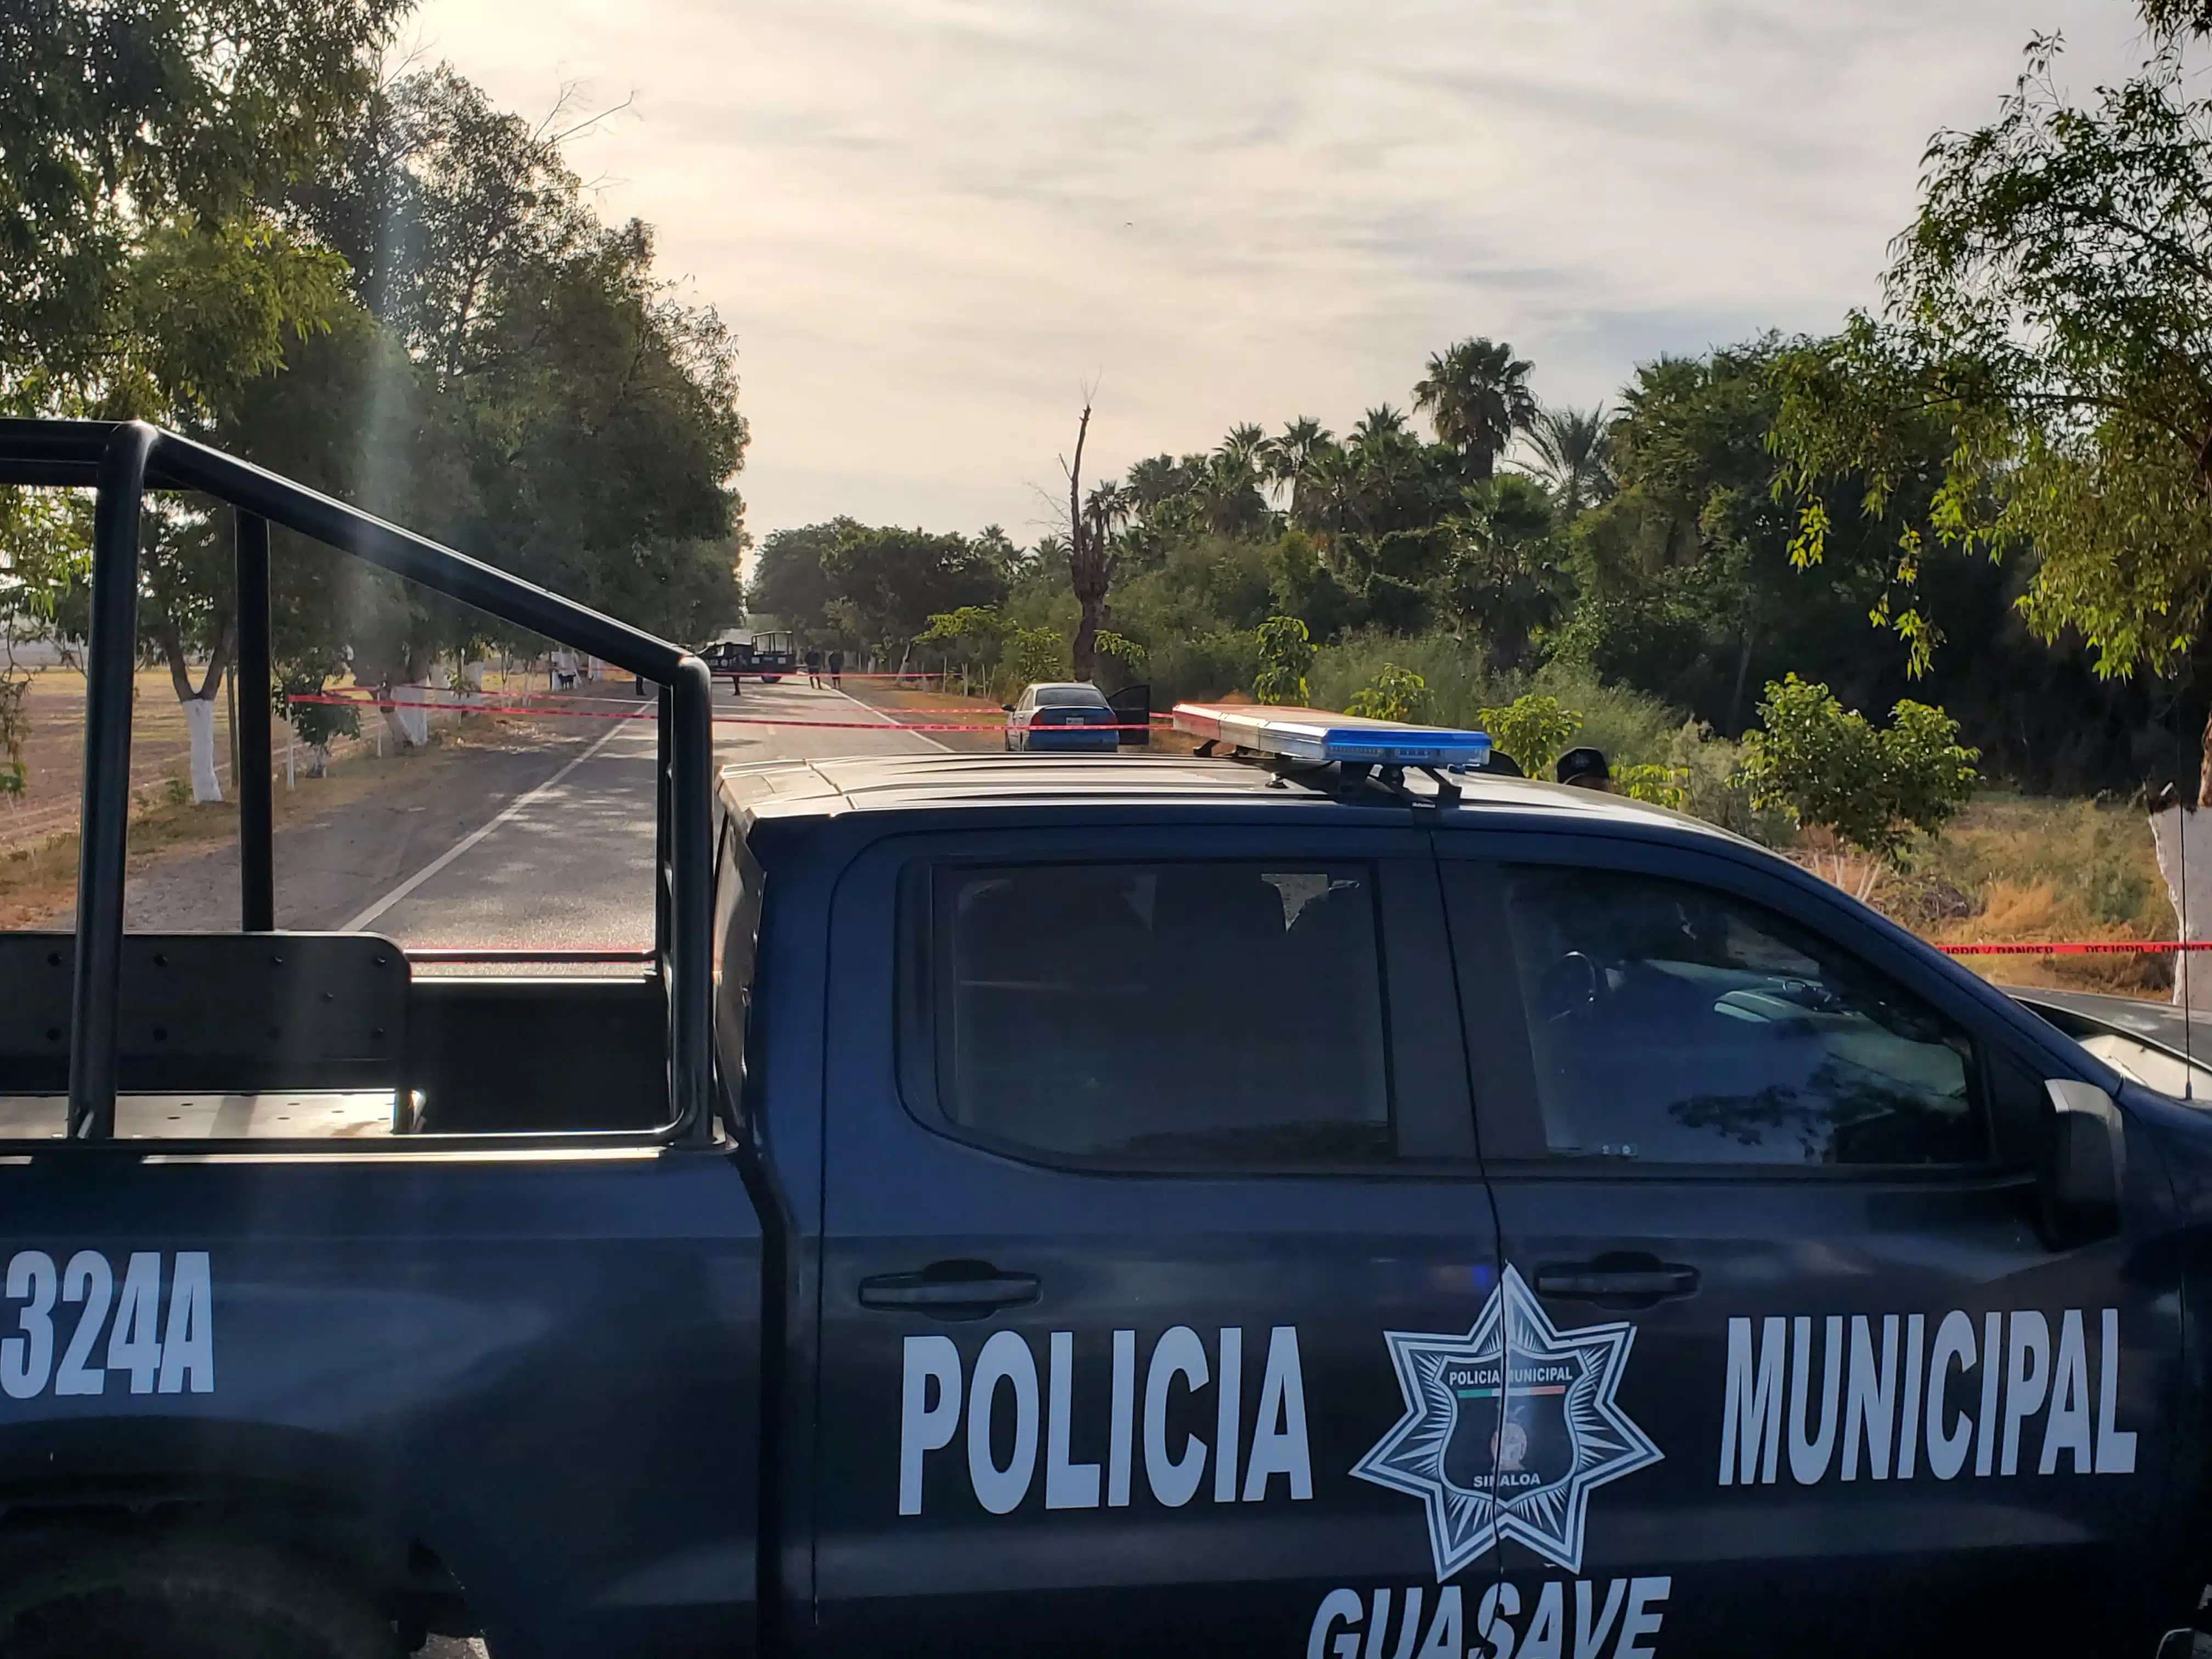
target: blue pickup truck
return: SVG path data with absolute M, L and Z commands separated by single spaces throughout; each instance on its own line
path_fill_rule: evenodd
M 931 756 L 711 768 L 705 665 L 670 647 L 216 453 L 141 426 L 0 422 L 0 482 L 99 488 L 79 933 L 0 936 L 0 1656 L 391 1659 L 436 1634 L 481 1633 L 493 1656 L 1271 1654 L 1310 1659 L 1633 1659 L 1647 1655 L 2185 1654 L 2206 1598 L 2212 1121 L 2142 1086 L 1826 884 L 1710 827 L 1599 794 L 1427 765 L 1467 734 L 1304 726 L 1279 744 L 1265 713 L 1215 714 L 1225 752 L 1193 760 Z M 271 927 L 266 799 L 246 785 L 239 932 L 126 934 L 121 907 L 138 500 L 154 488 L 228 502 L 237 521 L 244 691 L 265 672 L 269 527 L 321 539 L 662 686 L 659 947 L 635 977 L 431 976 L 386 939 Z

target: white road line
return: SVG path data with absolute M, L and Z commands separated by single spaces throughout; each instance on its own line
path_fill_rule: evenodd
M 511 802 L 494 817 L 345 923 L 340 931 L 349 933 L 363 931 L 372 922 L 406 898 L 543 794 L 557 787 L 579 767 L 590 759 L 616 737 L 629 729 L 629 720 L 615 722 L 606 732 L 550 778 Z
M 888 726 L 907 730 L 909 735 L 928 743 L 942 750 L 953 753 L 952 746 L 923 732 L 913 731 L 911 727 L 838 688 L 825 685 L 821 689 L 829 690 L 876 716 Z

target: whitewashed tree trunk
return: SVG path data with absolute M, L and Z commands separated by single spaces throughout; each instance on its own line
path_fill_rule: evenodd
M 392 701 L 400 706 L 395 711 L 407 744 L 412 747 L 422 747 L 428 743 L 429 710 L 416 706 L 432 694 L 428 689 L 418 684 L 399 684 L 392 688 Z
M 2150 818 L 2159 866 L 2176 914 L 2179 939 L 2185 942 L 2212 938 L 2212 812 L 2176 804 L 2154 812 Z M 2173 1002 L 2193 1009 L 2212 1009 L 2212 952 L 2178 951 Z
M 190 772 L 193 801 L 205 804 L 223 799 L 216 767 L 215 708 L 214 699 L 195 697 L 184 700 L 182 705 L 190 740 Z

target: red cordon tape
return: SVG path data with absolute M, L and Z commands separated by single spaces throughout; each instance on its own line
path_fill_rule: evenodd
M 2212 950 L 2212 941 L 2073 941 L 2042 943 L 1993 943 L 1937 945 L 1936 949 L 1951 955 L 2067 955 L 2133 954 L 2161 951 L 2185 951 Z
M 434 701 L 403 702 L 322 693 L 294 695 L 289 701 L 300 703 L 346 706 L 364 708 L 408 708 L 623 720 L 658 720 L 657 703 L 645 703 L 631 711 L 615 712 L 513 702 Z M 713 722 L 743 726 L 880 731 L 893 729 L 916 732 L 1005 732 L 1005 722 L 970 723 L 903 721 L 889 716 L 871 721 L 783 720 L 716 714 Z M 1042 732 L 1158 731 L 1160 726 L 1131 724 L 1119 725 L 1091 724 L 1082 726 L 1037 727 Z M 1155 714 L 1153 721 L 1170 720 L 1169 714 Z

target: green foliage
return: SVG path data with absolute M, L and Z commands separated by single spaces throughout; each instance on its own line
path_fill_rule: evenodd
M 763 539 L 753 560 L 753 575 L 746 602 L 754 613 L 773 617 L 787 628 L 813 635 L 829 627 L 827 608 L 835 595 L 823 562 L 838 542 L 864 528 L 855 520 L 842 517 L 825 522 L 775 531 Z
M 971 659 L 985 651 L 994 650 L 1006 635 L 1009 624 L 995 606 L 968 606 L 930 617 L 928 627 L 915 637 L 915 644 L 939 644 L 952 647 Z
M 2018 605 L 2031 628 L 2046 641 L 2078 629 L 2105 676 L 2172 672 L 2203 635 L 2212 586 L 2212 311 L 2203 250 L 2212 244 L 2212 105 L 2186 73 L 2177 42 L 2161 37 L 2136 75 L 2074 105 L 2057 82 L 2058 40 L 2033 40 L 2023 72 L 1993 124 L 1972 132 L 1940 134 L 1929 149 L 1918 218 L 1898 244 L 1881 318 L 1855 313 L 1835 338 L 1807 345 L 1787 360 L 1775 440 L 1801 507 L 1796 556 L 1808 564 L 1832 556 L 1836 516 L 1805 499 L 1821 483 L 1856 474 L 1869 514 L 1917 495 L 1893 544 L 1876 562 L 1887 586 L 1876 609 L 1924 665 L 1942 637 L 1922 588 L 1923 568 L 1938 548 L 1996 555 L 2033 547 L 2033 574 Z M 2183 26 L 2182 8 L 2154 7 L 2167 30 Z
M 1260 667 L 1253 680 L 1253 696 L 1257 702 L 1266 704 L 1305 706 L 1310 696 L 1306 674 L 1316 655 L 1305 623 L 1295 617 L 1273 617 L 1262 623 L 1256 631 Z
M 832 598 L 827 607 L 830 620 L 846 636 L 895 657 L 939 614 L 999 605 L 1005 594 L 1005 577 L 994 562 L 962 536 L 890 528 L 860 528 L 839 538 L 821 561 Z
M 1103 656 L 1132 671 L 1141 672 L 1148 658 L 1146 648 L 1127 635 L 1102 629 L 1096 636 L 1097 649 Z
M 1530 776 L 1541 776 L 1572 743 L 1585 722 L 1582 714 L 1562 707 L 1556 696 L 1533 691 L 1515 699 L 1511 704 L 1478 710 L 1479 728 L 1489 733 L 1494 749 L 1511 757 Z
M 1619 793 L 1634 799 L 1680 811 L 1687 811 L 1689 797 L 1686 769 L 1663 764 L 1643 763 L 1613 767 L 1613 785 Z
M 1386 662 L 1373 681 L 1346 702 L 1346 713 L 1360 717 L 1403 722 L 1422 719 L 1428 700 L 1426 682 L 1419 673 Z
M 1466 459 L 1469 477 L 1480 481 L 1492 477 L 1497 460 L 1516 434 L 1534 426 L 1539 407 L 1528 383 L 1532 364 L 1515 358 L 1510 344 L 1479 337 L 1461 341 L 1430 358 L 1425 375 L 1414 387 L 1414 407 L 1428 414 L 1440 441 Z
M 1785 810 L 1800 823 L 1823 826 L 1855 848 L 1894 860 L 1918 831 L 1933 832 L 1958 811 L 1975 787 L 1977 751 L 1957 744 L 1957 725 L 1939 709 L 1907 701 L 1896 705 L 1888 730 L 1877 732 L 1857 712 L 1845 710 L 1827 687 L 1791 677 L 1768 685 L 1760 708 L 1762 729 L 1747 735 L 1740 774 L 1755 808 Z
M 1066 682 L 1071 675 L 1069 642 L 1066 637 L 1052 628 L 1016 629 L 1008 636 L 1004 660 L 1006 681 L 1016 687 L 1040 682 Z
M 331 682 L 345 671 L 343 662 L 325 657 L 279 664 L 271 690 L 271 703 L 276 714 L 289 721 L 300 742 L 325 750 L 338 736 L 358 737 L 360 729 L 358 708 L 350 704 L 299 701 L 325 694 Z
M 165 343 L 146 330 L 143 307 L 161 299 L 145 258 L 150 237 L 167 240 L 170 258 L 203 240 L 251 255 L 252 237 L 275 234 L 268 211 L 286 185 L 315 171 L 369 89 L 401 0 L 173 0 L 162 4 L 89 6 L 76 0 L 15 0 L 0 10 L 0 63 L 7 64 L 7 96 L 0 103 L 0 398 L 27 413 L 70 392 L 98 402 L 112 377 L 115 354 Z M 190 324 L 202 336 L 222 331 L 228 308 L 218 288 L 198 287 L 209 309 Z M 182 283 L 209 274 L 205 262 L 167 268 Z M 246 313 L 260 308 L 264 298 L 250 291 L 234 297 Z M 252 257 L 230 267 L 251 274 Z

